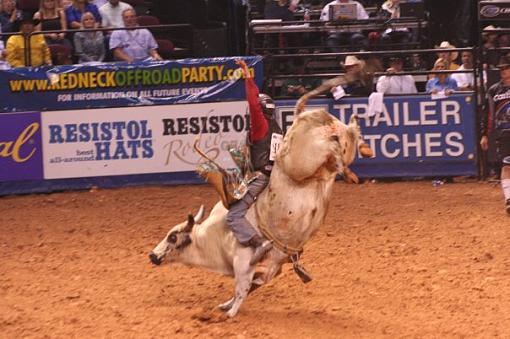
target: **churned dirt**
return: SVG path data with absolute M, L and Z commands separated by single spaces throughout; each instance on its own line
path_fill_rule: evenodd
M 235 319 L 225 319 L 214 306 L 229 299 L 233 292 L 233 279 L 213 273 L 180 265 L 153 267 L 146 256 L 173 225 L 184 220 L 188 212 L 195 212 L 202 202 L 210 209 L 217 198 L 207 186 L 145 187 L 5 197 L 0 198 L 0 338 L 355 338 L 481 338 L 510 336 L 510 218 L 504 212 L 502 194 L 498 185 L 485 182 L 463 182 L 433 187 L 429 181 L 416 182 L 348 184 L 337 183 L 326 223 L 306 246 L 302 263 L 315 279 L 304 286 L 289 266 L 284 266 L 283 274 L 248 297 Z

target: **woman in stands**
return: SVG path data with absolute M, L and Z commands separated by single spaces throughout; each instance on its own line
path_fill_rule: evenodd
M 441 73 L 436 73 L 435 76 L 427 81 L 426 88 L 427 93 L 436 94 L 443 92 L 445 96 L 450 94 L 454 91 L 459 90 L 456 82 L 449 74 Z M 448 70 L 448 61 L 443 58 L 438 58 L 434 64 L 433 70 L 439 70 L 441 71 Z
M 104 34 L 100 31 L 93 32 L 78 32 L 74 34 L 75 53 L 80 63 L 93 62 L 100 62 L 104 60 L 106 51 L 105 52 Z M 93 29 L 99 26 L 95 19 L 93 13 L 87 12 L 81 16 L 81 29 Z
M 34 15 L 34 19 L 40 22 L 36 27 L 36 30 L 41 31 L 64 31 L 60 33 L 50 33 L 44 34 L 44 36 L 48 45 L 57 44 L 62 44 L 71 48 L 70 42 L 65 37 L 65 32 L 67 29 L 66 17 L 64 11 L 60 8 L 57 0 L 40 0 L 39 9 Z

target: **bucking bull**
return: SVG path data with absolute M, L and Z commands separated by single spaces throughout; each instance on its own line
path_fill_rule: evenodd
M 159 265 L 162 261 L 175 262 L 200 267 L 236 278 L 234 297 L 218 306 L 231 318 L 237 314 L 242 303 L 249 293 L 269 281 L 281 272 L 281 268 L 284 263 L 294 262 L 294 267 L 298 274 L 301 270 L 297 261 L 305 244 L 324 222 L 331 198 L 333 185 L 337 174 L 342 174 L 347 181 L 357 181 L 357 176 L 347 168 L 354 160 L 361 136 L 357 118 L 352 116 L 348 126 L 323 109 L 302 112 L 309 94 L 298 102 L 293 123 L 284 138 L 272 171 L 269 184 L 257 199 L 246 215 L 251 224 L 264 236 L 273 241 L 273 247 L 259 264 L 251 267 L 250 262 L 253 252 L 253 248 L 240 245 L 226 224 L 227 210 L 220 201 L 216 204 L 207 218 L 202 221 L 204 214 L 203 205 L 195 216 L 189 215 L 187 221 L 173 227 L 149 255 L 152 263 Z M 306 274 L 300 277 L 306 282 L 308 278 Z M 366 151 L 359 150 L 362 155 L 367 155 Z

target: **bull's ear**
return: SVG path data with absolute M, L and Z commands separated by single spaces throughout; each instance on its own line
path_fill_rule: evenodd
M 187 224 L 183 231 L 190 233 L 195 223 L 195 220 L 192 214 L 189 214 L 188 217 Z

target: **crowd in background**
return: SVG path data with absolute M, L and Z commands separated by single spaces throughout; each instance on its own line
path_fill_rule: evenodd
M 26 66 L 25 54 L 26 42 L 30 38 L 30 65 L 34 67 L 44 65 L 112 61 L 123 61 L 130 62 L 149 59 L 161 61 L 156 40 L 150 30 L 137 28 L 137 14 L 134 8 L 128 3 L 117 0 L 40 0 L 39 5 L 35 12 L 17 9 L 16 0 L 0 0 L 0 28 L 2 33 L 19 33 L 10 35 L 4 35 L 4 39 L 0 42 L 0 67 L 3 69 Z M 78 32 L 69 32 L 69 30 L 91 30 Z M 100 28 L 109 29 L 105 31 L 95 30 Z M 124 30 L 114 30 L 119 28 L 128 28 Z M 33 34 L 37 32 L 42 34 Z

